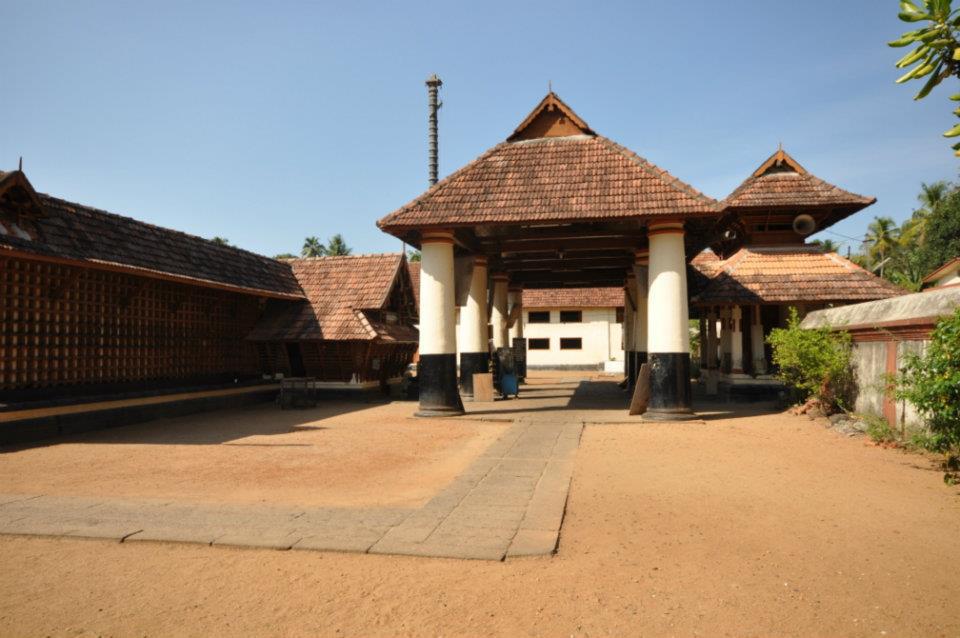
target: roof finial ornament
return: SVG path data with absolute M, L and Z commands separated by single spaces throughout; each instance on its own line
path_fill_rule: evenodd
M 19 161 L 18 171 L 21 172 L 22 172 L 23 168 L 23 160 L 22 156 L 20 156 Z
M 552 93 L 552 80 L 548 80 L 548 93 Z

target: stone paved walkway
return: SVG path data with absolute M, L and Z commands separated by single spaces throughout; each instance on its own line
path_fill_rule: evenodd
M 518 556 L 552 554 L 556 549 L 572 473 L 573 457 L 580 440 L 583 422 L 550 422 L 518 420 L 456 479 L 421 509 L 286 508 L 256 505 L 226 505 L 102 498 L 63 497 L 44 495 L 0 495 L 0 534 L 59 536 L 113 539 L 121 542 L 164 541 L 285 549 L 340 551 L 497 560 Z

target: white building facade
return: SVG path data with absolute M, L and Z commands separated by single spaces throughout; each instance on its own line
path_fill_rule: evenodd
M 623 340 L 623 306 L 624 294 L 622 288 L 593 288 L 589 289 L 559 289 L 525 290 L 523 294 L 523 330 L 527 343 L 527 369 L 590 369 L 623 372 L 624 353 Z

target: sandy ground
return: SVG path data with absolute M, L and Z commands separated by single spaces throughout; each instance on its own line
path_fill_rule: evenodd
M 558 556 L 500 563 L 288 551 L 238 550 L 195 546 L 8 537 L 0 539 L 0 635 L 577 635 L 767 635 L 960 636 L 960 577 L 953 548 L 960 533 L 960 492 L 945 485 L 926 458 L 878 448 L 840 435 L 802 417 L 773 414 L 731 418 L 719 412 L 701 423 L 587 425 L 578 455 Z
M 502 423 L 462 422 L 446 420 L 426 421 L 412 418 L 416 403 L 361 404 L 338 401 L 314 409 L 281 411 L 271 405 L 190 416 L 91 433 L 62 442 L 0 454 L 0 493 L 96 496 L 214 502 L 264 502 L 302 506 L 376 506 L 419 507 L 459 473 L 508 426 Z

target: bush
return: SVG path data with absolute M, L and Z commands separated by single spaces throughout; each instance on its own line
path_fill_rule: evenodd
M 845 332 L 834 332 L 828 327 L 813 329 L 802 329 L 796 308 L 791 308 L 787 327 L 772 330 L 767 340 L 772 345 L 774 362 L 779 368 L 778 377 L 785 383 L 799 391 L 802 401 L 814 396 L 827 409 L 843 408 L 847 405 L 852 386 L 853 376 L 851 364 L 852 344 L 849 334 Z
M 930 342 L 923 356 L 911 355 L 907 357 L 897 385 L 897 397 L 911 402 L 925 419 L 940 447 L 946 449 L 960 447 L 960 308 L 953 315 L 940 320 L 933 331 Z
M 873 415 L 866 415 L 863 419 L 866 426 L 866 434 L 875 442 L 881 444 L 886 444 L 895 443 L 898 437 L 896 433 L 890 426 L 885 418 Z

